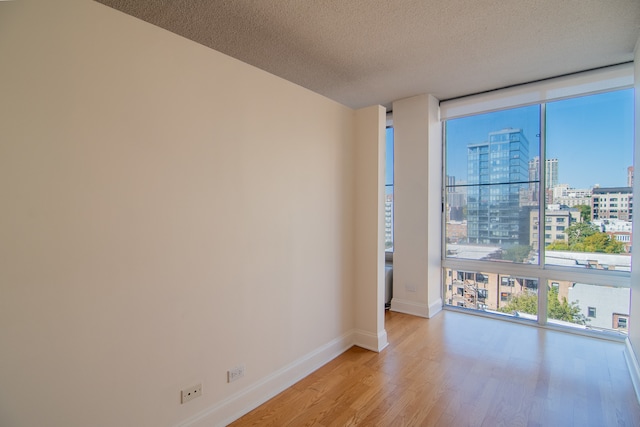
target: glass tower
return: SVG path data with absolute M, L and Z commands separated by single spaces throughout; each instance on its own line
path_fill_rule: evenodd
M 529 187 L 529 157 L 528 150 L 529 144 L 521 129 L 504 129 L 499 131 L 489 133 L 487 142 L 476 144 L 468 144 L 467 149 L 468 183 L 468 243 L 477 244 L 496 245 L 504 248 L 513 245 L 529 245 L 528 210 L 519 203 Z
M 545 188 L 550 189 L 548 188 L 553 188 L 558 185 L 558 158 L 546 159 L 545 182 Z

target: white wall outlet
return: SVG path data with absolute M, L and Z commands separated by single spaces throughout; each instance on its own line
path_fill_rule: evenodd
M 245 369 L 244 365 L 239 365 L 227 371 L 227 382 L 230 383 L 235 381 L 239 379 L 244 376 Z
M 406 286 L 405 284 L 406 291 L 411 292 L 416 292 L 416 288 L 415 285 L 407 284 Z
M 202 384 L 198 384 L 191 387 L 181 390 L 181 404 L 183 404 L 193 399 L 201 396 L 202 392 Z

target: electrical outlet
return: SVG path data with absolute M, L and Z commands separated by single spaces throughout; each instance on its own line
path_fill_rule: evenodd
M 181 403 L 183 404 L 195 398 L 199 397 L 202 393 L 202 384 L 198 384 L 191 387 L 181 390 Z
M 407 291 L 410 292 L 416 292 L 416 288 L 415 285 L 406 284 L 408 285 L 405 286 Z
M 245 369 L 244 365 L 239 365 L 227 371 L 227 379 L 228 383 L 234 382 L 244 376 L 244 373 Z

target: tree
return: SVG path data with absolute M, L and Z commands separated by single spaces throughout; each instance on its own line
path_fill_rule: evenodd
M 562 241 L 554 241 L 545 248 L 548 250 L 555 250 L 559 251 L 566 250 L 581 252 L 621 253 L 624 253 L 624 244 L 616 240 L 606 233 L 599 231 L 598 227 L 589 223 L 576 223 L 566 229 L 566 233 L 569 237 L 568 244 Z
M 510 313 L 519 312 L 531 314 L 537 314 L 538 308 L 538 298 L 536 293 L 530 292 L 525 292 L 512 297 L 507 305 L 498 310 L 505 313 Z
M 566 233 L 569 237 L 569 246 L 572 246 L 578 243 L 582 243 L 585 238 L 589 236 L 599 232 L 599 229 L 594 225 L 590 223 L 583 222 L 577 223 L 570 226 L 566 229 Z
M 557 288 L 552 287 L 548 292 L 548 318 L 565 321 L 582 325 L 586 324 L 587 320 L 585 316 L 581 314 L 581 310 L 577 302 L 573 302 L 569 303 L 565 297 L 559 298 L 558 292 Z M 521 294 L 513 296 L 507 305 L 498 310 L 505 313 L 511 313 L 520 312 L 534 315 L 538 313 L 538 298 L 536 293 L 530 292 L 526 292 Z
M 620 253 L 624 252 L 624 245 L 620 242 L 616 240 L 611 238 L 611 236 L 607 234 L 602 232 L 597 233 L 589 236 L 584 239 L 583 243 L 586 252 Z
M 610 237 L 610 241 L 605 250 L 606 253 L 616 253 L 616 254 L 625 252 L 625 247 L 624 243 L 617 240 L 609 236 Z
M 569 245 L 567 242 L 560 240 L 555 240 L 545 248 L 548 250 L 565 251 L 571 250 L 570 249 Z
M 530 254 L 531 248 L 529 245 L 517 245 L 509 248 L 504 251 L 502 255 L 502 259 L 507 260 L 514 261 L 512 262 L 522 263 L 525 258 Z
M 589 222 L 591 219 L 591 207 L 588 205 L 576 205 L 575 208 L 579 209 L 581 218 L 581 221 L 585 222 Z
M 582 325 L 586 324 L 587 320 L 585 316 L 581 314 L 581 310 L 577 302 L 568 303 L 567 298 L 565 297 L 559 298 L 559 292 L 557 288 L 553 287 L 549 289 L 548 298 L 548 317 L 554 319 L 565 321 Z

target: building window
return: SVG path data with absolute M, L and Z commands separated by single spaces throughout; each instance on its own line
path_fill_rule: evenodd
M 591 318 L 595 318 L 596 316 L 596 308 L 594 307 L 588 307 L 588 312 L 587 316 Z
M 528 160 L 530 156 L 531 145 L 529 140 L 539 133 L 540 107 L 522 107 L 514 111 L 495 113 L 505 124 L 510 120 L 517 120 L 519 127 L 502 126 L 498 123 L 485 123 L 482 117 L 469 117 L 446 124 L 447 175 L 446 180 L 446 211 L 461 208 L 467 225 L 466 243 L 484 247 L 495 255 L 529 240 L 528 236 L 524 237 L 524 222 L 528 222 L 529 212 L 537 211 L 534 195 L 538 180 L 529 178 Z M 519 209 L 521 196 L 531 199 L 531 208 L 526 213 Z M 450 220 L 446 226 L 447 241 L 456 244 L 461 240 L 451 238 L 454 224 Z M 516 259 L 520 253 L 512 253 L 512 261 L 524 262 Z M 460 205 L 466 193 L 466 210 Z M 527 190 L 532 194 L 527 197 Z M 534 128 L 538 129 L 532 134 Z
M 510 277 L 502 277 L 501 280 L 501 284 L 502 286 L 506 286 L 513 287 L 515 284 L 515 279 L 514 279 Z
M 581 292 L 605 292 L 608 286 L 615 289 L 629 287 L 631 263 L 624 244 L 609 228 L 614 223 L 602 222 L 615 220 L 616 226 L 624 227 L 623 221 L 631 221 L 633 209 L 623 210 L 615 206 L 619 194 L 632 194 L 632 189 L 627 186 L 627 170 L 633 160 L 633 89 L 622 89 L 503 110 L 493 108 L 489 113 L 478 112 L 463 114 L 454 108 L 443 113 L 444 171 L 444 211 L 443 268 L 466 271 L 487 263 L 488 289 L 494 286 L 499 296 L 498 301 L 487 299 L 488 310 L 506 310 L 514 315 L 523 315 L 517 307 L 528 307 L 535 311 L 526 315 L 541 316 L 543 325 L 557 310 L 549 310 L 549 301 L 567 299 L 573 269 L 615 271 L 616 275 L 598 276 L 591 288 L 580 287 Z M 583 325 L 587 307 L 569 299 L 568 304 L 576 303 L 576 316 L 570 322 Z M 509 285 L 506 275 L 523 275 L 510 293 L 499 292 L 499 287 Z M 539 289 L 555 293 L 539 303 L 545 312 L 537 313 Z M 603 134 L 609 140 L 615 140 L 616 150 L 602 150 Z M 539 282 L 548 283 L 552 275 L 561 286 L 537 286 Z M 485 104 L 470 99 L 469 104 L 475 107 Z M 611 200 L 614 210 L 602 208 Z M 545 224 L 543 238 L 538 224 Z M 601 318 L 608 317 L 601 311 Z
M 563 204 L 558 203 L 567 214 L 550 216 L 539 209 L 541 200 L 553 203 L 557 200 L 545 200 L 553 194 L 561 194 L 557 187 L 569 194 L 571 189 L 590 188 L 600 184 L 594 201 L 603 198 L 617 199 L 627 181 L 626 168 L 617 168 L 622 171 L 615 177 L 611 172 L 614 168 L 601 168 L 602 161 L 614 165 L 628 163 L 633 156 L 633 90 L 620 90 L 447 120 L 444 127 L 445 175 L 445 242 L 447 255 L 454 254 L 457 259 L 501 260 L 529 264 L 536 259 L 538 263 L 555 265 L 559 262 L 553 247 L 545 252 L 544 259 L 538 260 L 534 242 L 531 242 L 531 235 L 539 220 L 547 224 L 544 230 L 552 232 L 554 223 L 564 226 L 571 211 Z M 569 246 L 562 249 L 575 252 L 591 248 L 596 252 L 619 253 L 613 246 L 603 249 L 582 240 L 590 236 L 576 232 L 577 239 L 572 239 L 569 232 Z M 593 135 L 606 134 L 617 139 L 616 150 L 599 150 L 600 139 Z M 540 161 L 541 129 L 545 129 L 545 143 L 547 159 Z M 463 245 L 482 247 L 482 251 L 461 251 Z M 585 150 L 583 145 L 587 142 L 593 146 L 593 150 Z M 611 210 L 611 217 L 619 217 L 617 210 Z M 546 233 L 545 239 L 552 239 L 555 233 Z M 558 181 L 563 175 L 568 182 L 564 183 Z M 591 117 L 586 125 L 582 117 Z M 466 222 L 466 234 L 460 227 Z M 557 231 L 567 232 L 565 227 Z M 545 179 L 541 180 L 543 169 Z

